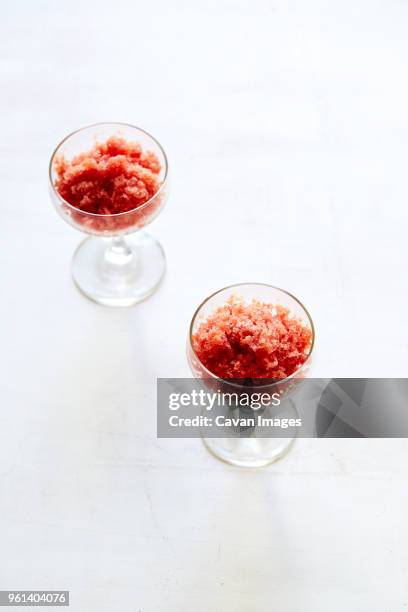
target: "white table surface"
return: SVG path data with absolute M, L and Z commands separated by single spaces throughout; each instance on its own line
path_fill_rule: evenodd
M 155 434 L 155 377 L 189 376 L 185 352 L 186 331 L 194 308 L 210 292 L 237 281 L 264 281 L 286 288 L 300 297 L 311 311 L 317 327 L 316 376 L 407 376 L 407 256 L 408 4 L 397 0 L 257 0 L 69 2 L 9 1 L 2 3 L 0 28 L 1 250 L 0 564 L 0 589 L 69 589 L 74 612 L 127 611 L 162 612 L 398 612 L 408 609 L 407 569 L 408 447 L 406 440 L 300 440 L 284 460 L 258 471 L 234 469 L 212 458 L 198 440 L 157 440 Z M 90 303 L 77 292 L 70 279 L 70 258 L 81 236 L 58 217 L 47 198 L 47 163 L 55 143 L 74 128 L 103 119 L 138 124 L 157 136 L 169 153 L 173 187 L 167 208 L 150 229 L 164 244 L 169 264 L 165 282 L 152 298 L 132 309 L 112 310 Z

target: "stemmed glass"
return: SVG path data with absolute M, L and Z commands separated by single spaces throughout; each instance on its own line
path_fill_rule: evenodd
M 297 418 L 296 404 L 291 399 L 303 379 L 307 376 L 310 369 L 315 337 L 313 322 L 307 310 L 298 299 L 286 291 L 270 285 L 258 283 L 243 283 L 223 288 L 205 299 L 198 307 L 192 318 L 187 341 L 187 359 L 194 377 L 201 380 L 202 385 L 209 391 L 227 394 L 267 393 L 270 397 L 277 391 L 284 400 L 279 408 L 271 404 L 266 410 L 267 415 L 282 418 Z M 231 296 L 240 296 L 248 303 L 254 299 L 267 303 L 279 304 L 289 309 L 292 314 L 310 328 L 312 336 L 311 345 L 307 358 L 301 367 L 288 377 L 279 380 L 257 379 L 249 388 L 244 382 L 231 379 L 221 379 L 207 369 L 196 354 L 193 344 L 193 336 L 201 323 L 219 307 L 225 304 Z M 203 441 L 210 452 L 220 459 L 231 464 L 248 467 L 258 467 L 266 465 L 285 455 L 295 438 L 294 434 L 272 437 L 256 437 L 256 427 L 251 437 L 235 437 L 223 438 L 217 437 L 211 438 L 203 436 Z M 230 411 L 234 410 L 235 406 L 231 404 Z
M 141 229 L 152 221 L 161 211 L 167 199 L 168 191 L 168 164 L 166 154 L 158 141 L 142 129 L 123 123 L 98 123 L 80 129 L 70 134 L 59 143 L 52 155 L 49 166 L 50 195 L 55 208 L 66 221 L 77 229 L 89 235 L 79 246 L 74 254 L 72 265 L 72 273 L 75 284 L 87 297 L 98 303 L 109 306 L 131 306 L 152 294 L 158 286 L 165 272 L 165 254 L 159 242 Z M 73 206 L 62 198 L 55 187 L 56 176 L 55 161 L 61 155 L 68 159 L 82 152 L 87 151 L 97 143 L 105 141 L 112 136 L 121 136 L 130 141 L 138 142 L 144 150 L 153 152 L 159 160 L 161 169 L 158 177 L 160 186 L 157 192 L 147 201 L 139 207 L 129 211 L 116 214 L 96 214 L 85 212 Z

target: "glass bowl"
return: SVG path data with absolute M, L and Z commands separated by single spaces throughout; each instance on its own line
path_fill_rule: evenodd
M 66 136 L 57 146 L 51 157 L 49 169 L 50 197 L 57 211 L 70 225 L 89 235 L 79 246 L 74 255 L 72 265 L 72 273 L 75 284 L 87 297 L 100 304 L 111 306 L 127 306 L 137 303 L 152 294 L 158 286 L 165 272 L 165 255 L 160 243 L 141 229 L 152 222 L 161 211 L 166 202 L 168 194 L 168 164 L 166 154 L 158 141 L 142 129 L 123 123 L 98 123 L 80 129 Z M 116 214 L 96 214 L 83 211 L 73 206 L 61 197 L 55 186 L 56 177 L 55 160 L 61 156 L 70 159 L 79 153 L 88 151 L 98 142 L 106 141 L 110 136 L 122 136 L 129 141 L 135 141 L 142 145 L 144 151 L 151 151 L 157 156 L 161 167 L 159 176 L 160 186 L 157 192 L 142 205 L 132 210 Z
M 315 337 L 314 326 L 310 314 L 298 299 L 286 291 L 268 284 L 256 283 L 242 283 L 223 288 L 207 297 L 198 307 L 192 318 L 187 341 L 187 358 L 192 373 L 208 391 L 235 394 L 246 393 L 266 393 L 270 396 L 277 393 L 286 400 L 278 407 L 271 405 L 266 409 L 270 416 L 282 418 L 297 418 L 296 406 L 291 398 L 301 382 L 310 373 Z M 219 378 L 207 369 L 196 354 L 193 344 L 193 336 L 202 322 L 218 308 L 226 303 L 233 296 L 243 298 L 245 302 L 250 302 L 254 299 L 265 303 L 284 306 L 297 318 L 311 330 L 312 337 L 309 353 L 303 365 L 289 376 L 282 379 L 252 379 L 249 385 L 247 380 L 227 379 Z M 288 435 L 287 431 L 275 437 L 256 437 L 256 428 L 251 437 L 243 437 L 215 438 L 203 437 L 204 442 L 210 452 L 218 458 L 230 464 L 248 467 L 259 467 L 269 464 L 286 454 L 294 440 L 295 434 Z M 237 407 L 230 405 L 231 411 Z

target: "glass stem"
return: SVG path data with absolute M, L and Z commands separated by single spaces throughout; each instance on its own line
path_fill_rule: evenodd
M 130 263 L 134 257 L 134 254 L 126 242 L 123 236 L 119 236 L 117 237 L 113 237 L 105 253 L 105 260 L 110 264 L 117 266 L 124 266 Z

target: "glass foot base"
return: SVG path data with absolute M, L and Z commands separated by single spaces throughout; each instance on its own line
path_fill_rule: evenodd
M 84 295 L 94 301 L 105 306 L 122 307 L 134 305 L 154 293 L 163 277 L 166 268 L 164 252 L 159 242 L 146 233 L 140 231 L 132 235 L 110 239 L 94 237 L 89 237 L 80 244 L 74 255 L 72 265 L 72 273 L 75 284 Z
M 216 457 L 230 464 L 243 467 L 261 467 L 273 462 L 284 456 L 289 450 L 295 438 L 203 438 L 203 441 L 208 450 Z

